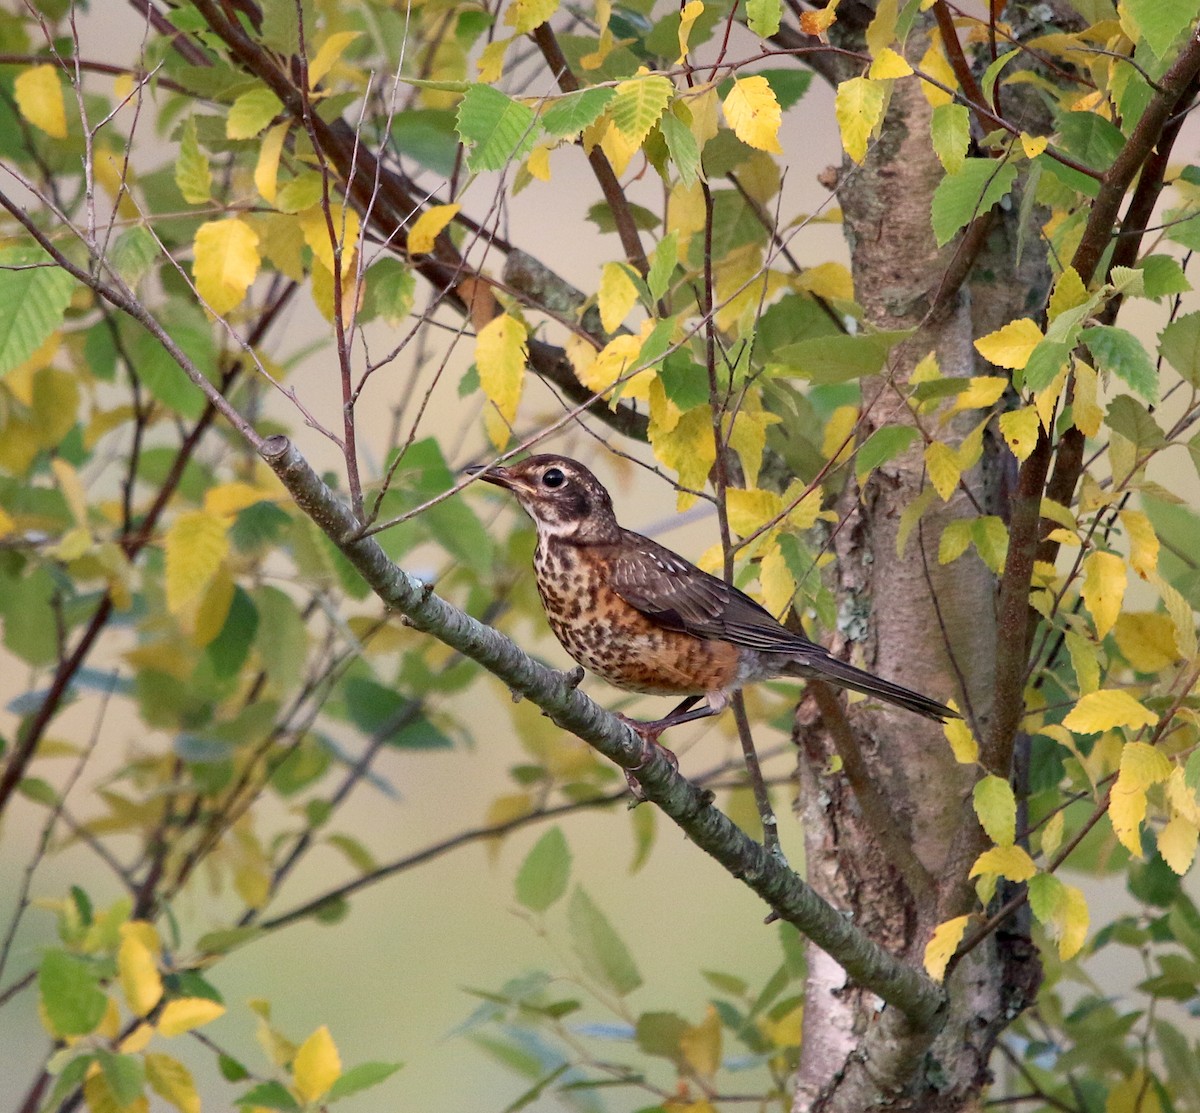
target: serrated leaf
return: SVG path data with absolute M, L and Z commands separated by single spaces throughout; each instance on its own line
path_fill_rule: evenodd
M 55 139 L 64 139 L 67 135 L 67 124 L 64 95 L 58 66 L 48 63 L 27 68 L 14 79 L 14 97 L 21 115 L 30 123 Z
M 547 831 L 534 846 L 523 862 L 515 882 L 516 898 L 523 906 L 535 912 L 543 912 L 561 898 L 565 892 L 570 873 L 571 855 L 564 836 L 559 828 L 555 827 Z
M 884 84 L 859 76 L 842 82 L 838 85 L 835 100 L 835 113 L 841 134 L 843 147 L 852 160 L 861 164 L 865 157 L 870 137 L 881 122 L 886 100 L 886 90 Z
M 856 477 L 860 485 L 870 472 L 893 459 L 905 451 L 918 436 L 918 431 L 915 427 L 906 425 L 888 425 L 875 430 L 871 435 L 857 450 L 855 456 L 855 465 Z
M 533 109 L 510 98 L 492 86 L 474 83 L 463 96 L 456 118 L 458 135 L 469 148 L 467 164 L 471 172 L 502 169 L 511 162 L 525 158 L 533 148 L 538 136 L 535 113 Z
M 230 108 L 226 121 L 226 137 L 233 140 L 248 139 L 255 137 L 266 128 L 282 109 L 282 102 L 276 94 L 264 86 L 257 86 L 236 98 Z
M 166 553 L 166 595 L 169 612 L 179 614 L 204 593 L 229 553 L 228 522 L 224 517 L 199 510 L 181 513 L 168 528 L 164 544 Z
M 249 288 L 257 276 L 261 261 L 258 249 L 259 235 L 242 219 L 234 217 L 204 223 L 196 232 L 193 247 L 194 256 L 193 271 L 197 292 L 215 315 L 224 315 L 240 304 Z
M 528 34 L 551 18 L 558 9 L 559 0 L 514 0 L 505 13 L 505 23 L 514 28 L 517 34 Z
M 1160 855 L 1167 864 L 1178 876 L 1186 875 L 1195 859 L 1200 828 L 1182 815 L 1174 815 L 1157 835 L 1157 847 Z
M 778 33 L 782 14 L 782 0 L 747 0 L 746 12 L 747 16 L 747 24 L 751 32 L 761 38 L 769 38 Z
M 478 333 L 475 352 L 481 388 L 509 425 L 515 418 L 523 387 L 527 353 L 527 332 L 523 322 L 504 312 L 493 319 Z
M 982 853 L 972 866 L 969 877 L 994 874 L 1018 883 L 1027 881 L 1037 873 L 1036 866 L 1025 849 L 1015 844 L 994 847 Z
M 1017 370 L 1025 368 L 1034 350 L 1044 339 L 1043 332 L 1031 318 L 1021 318 L 1012 321 L 995 331 L 975 341 L 974 347 L 988 361 L 1000 367 Z
M 947 965 L 960 945 L 970 919 L 966 914 L 938 924 L 925 948 L 923 962 L 924 968 L 931 978 L 938 982 L 942 982 Z
M 1131 22 L 1134 33 L 1130 36 L 1135 40 L 1139 37 L 1143 38 L 1157 57 L 1163 59 L 1176 40 L 1193 24 L 1197 15 L 1195 3 L 1191 0 L 1124 0 L 1121 6 L 1123 21 Z
M 637 302 L 638 290 L 624 264 L 611 262 L 604 265 L 598 289 L 597 297 L 602 327 L 610 334 L 615 333 Z
M 1000 163 L 995 160 L 982 158 L 967 158 L 958 174 L 947 174 L 936 188 L 932 203 L 932 224 L 937 245 L 944 246 L 962 228 L 979 216 L 987 212 L 1010 192 L 1017 174 L 1017 166 L 1011 162 Z
M 957 451 L 950 446 L 940 441 L 935 441 L 926 446 L 925 461 L 930 481 L 943 501 L 948 501 L 956 489 L 961 473 L 961 463 Z
M 1052 925 L 1059 914 L 1066 900 L 1065 885 L 1059 879 L 1050 874 L 1039 874 L 1030 880 L 1028 890 L 1030 907 L 1038 921 L 1044 925 Z
M 181 131 L 179 158 L 175 162 L 174 176 L 176 184 L 185 200 L 190 204 L 205 204 L 211 200 L 212 177 L 208 156 L 199 148 L 196 118 L 191 116 L 184 124 Z
M 596 121 L 616 94 L 615 89 L 606 87 L 579 90 L 556 99 L 549 104 L 541 116 L 541 123 L 546 133 L 557 138 L 568 138 L 578 134 Z
M 722 105 L 725 117 L 738 139 L 752 148 L 770 153 L 783 153 L 778 137 L 781 120 L 781 110 L 769 81 L 760 74 L 735 81 Z
M 26 361 L 61 325 L 75 285 L 75 279 L 52 263 L 41 251 L 0 249 L 0 303 L 4 308 L 0 315 L 0 377 Z
M 303 1101 L 314 1102 L 326 1094 L 341 1074 L 341 1061 L 337 1048 L 327 1027 L 322 1025 L 308 1037 L 297 1051 L 292 1064 L 294 1086 Z
M 588 974 L 616 994 L 623 997 L 639 987 L 643 983 L 632 956 L 605 916 L 581 887 L 576 887 L 569 902 L 568 913 L 572 945 Z
M 1011 846 L 1015 840 L 1016 822 L 1016 801 L 1011 785 L 1003 778 L 988 774 L 977 782 L 973 791 L 973 803 L 976 814 L 985 831 L 997 846 Z
M 616 94 L 609 104 L 608 113 L 615 127 L 634 148 L 640 146 L 661 117 L 675 92 L 675 88 L 670 79 L 659 75 L 651 75 L 620 82 L 616 87 Z
M 1200 388 L 1200 310 L 1180 317 L 1168 325 L 1159 335 L 1159 350 L 1164 359 L 1193 387 Z
M 1124 612 L 1119 617 L 1113 631 L 1117 645 L 1122 655 L 1136 671 L 1144 673 L 1157 673 L 1174 663 L 1180 655 L 1175 639 L 1174 625 L 1169 615 L 1152 612 Z
M 1079 337 L 1088 347 L 1098 368 L 1110 372 L 1127 383 L 1139 394 L 1152 403 L 1158 399 L 1158 374 L 1153 361 L 1140 341 L 1130 331 L 1114 326 L 1102 325 L 1083 329 Z
M 1127 575 L 1124 561 L 1115 554 L 1097 551 L 1088 555 L 1083 562 L 1083 581 L 1081 593 L 1084 602 L 1094 621 L 1098 638 L 1102 639 L 1108 634 L 1117 620 L 1125 594 Z
M 969 127 L 970 115 L 965 105 L 950 103 L 934 107 L 931 122 L 931 137 L 934 151 L 947 173 L 956 174 L 962 169 L 968 151 L 970 135 Z
M 1004 412 L 999 419 L 999 428 L 1010 450 L 1018 460 L 1023 462 L 1032 452 L 1037 443 L 1040 429 L 1040 420 L 1036 409 L 1032 407 L 1025 407 L 1019 410 Z
M 950 719 L 943 724 L 943 731 L 952 749 L 956 761 L 962 764 L 974 764 L 978 759 L 980 750 L 979 745 L 972 732 L 970 727 L 964 719 Z
M 1127 691 L 1119 689 L 1102 689 L 1083 695 L 1062 722 L 1068 730 L 1084 734 L 1093 734 L 1121 727 L 1136 728 L 1152 725 L 1157 721 L 1157 717 Z M 1139 743 L 1129 743 L 1126 748 L 1132 745 L 1144 745 Z

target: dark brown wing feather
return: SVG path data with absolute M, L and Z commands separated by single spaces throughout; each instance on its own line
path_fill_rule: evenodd
M 624 531 L 622 542 L 615 546 L 609 574 L 609 584 L 621 598 L 665 628 L 685 632 L 701 638 L 725 640 L 739 646 L 769 652 L 790 652 L 817 647 L 807 639 L 782 627 L 767 611 L 740 590 L 707 573 L 657 543 L 630 531 Z

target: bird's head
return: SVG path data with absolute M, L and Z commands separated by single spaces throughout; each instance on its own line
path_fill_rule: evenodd
M 511 491 L 535 523 L 540 537 L 568 537 L 578 541 L 596 541 L 615 540 L 620 534 L 609 494 L 592 473 L 577 461 L 557 455 L 538 454 L 510 466 L 472 467 L 465 470 L 483 480 Z

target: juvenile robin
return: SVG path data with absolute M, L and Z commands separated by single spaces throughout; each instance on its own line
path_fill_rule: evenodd
M 822 680 L 869 695 L 938 721 L 960 716 L 942 703 L 843 662 L 807 638 L 784 628 L 772 615 L 743 592 L 699 568 L 663 546 L 618 524 L 608 492 L 585 466 L 564 456 L 541 454 L 510 466 L 467 468 L 483 480 L 511 491 L 534 522 L 538 533 L 534 561 L 537 587 L 551 628 L 570 656 L 579 664 L 619 688 L 639 693 L 685 697 L 679 707 L 664 719 L 647 722 L 625 720 L 652 744 L 666 728 L 721 712 L 732 693 L 749 683 L 783 676 Z

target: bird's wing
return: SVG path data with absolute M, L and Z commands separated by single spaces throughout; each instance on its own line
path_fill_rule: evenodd
M 783 628 L 766 610 L 738 589 L 709 574 L 652 540 L 625 530 L 621 544 L 616 545 L 609 565 L 609 585 L 621 598 L 661 626 L 703 638 L 725 640 L 743 647 L 767 651 L 792 652 L 814 646 L 812 642 Z

